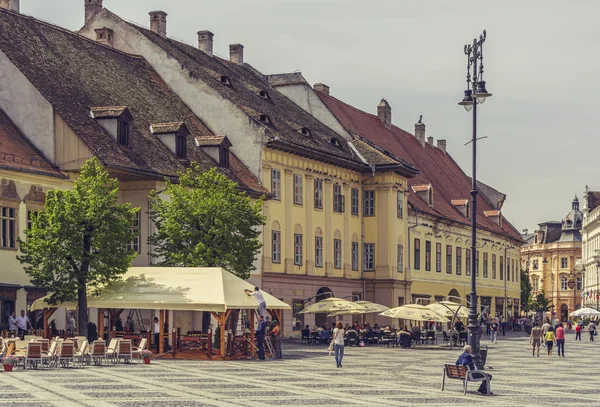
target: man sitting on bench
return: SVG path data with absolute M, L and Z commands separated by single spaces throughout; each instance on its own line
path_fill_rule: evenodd
M 483 394 L 487 394 L 487 381 L 492 379 L 492 375 L 485 373 L 481 371 L 473 372 L 477 369 L 473 362 L 471 354 L 472 354 L 472 347 L 469 345 L 465 345 L 463 349 L 463 353 L 459 357 L 455 365 L 461 365 L 466 367 L 472 371 L 472 378 L 486 378 L 481 383 L 477 391 Z M 490 395 L 493 394 L 490 390 Z

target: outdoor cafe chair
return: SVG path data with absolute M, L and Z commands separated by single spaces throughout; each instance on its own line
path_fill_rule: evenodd
M 118 346 L 119 340 L 118 338 L 112 338 L 109 343 L 108 347 L 106 350 L 106 358 L 109 359 L 115 364 L 117 363 L 118 354 L 119 350 Z
M 106 343 L 102 340 L 97 340 L 92 343 L 92 350 L 90 355 L 95 365 L 100 365 L 107 360 L 106 349 Z
M 132 356 L 138 357 L 137 358 L 139 363 L 142 359 L 141 355 L 142 351 L 146 349 L 147 341 L 147 339 L 146 338 L 142 338 L 140 341 L 139 346 L 135 348 L 133 348 L 132 352 Z
M 311 341 L 308 343 L 317 344 L 321 344 L 321 339 L 318 332 L 311 332 L 310 337 Z
M 348 347 L 349 346 L 357 346 L 358 344 L 358 334 L 354 331 L 349 331 L 347 334 Z
M 443 337 L 442 341 L 442 345 L 447 344 L 451 344 L 451 339 L 447 332 L 446 331 L 442 331 Z
M 33 367 L 34 365 L 37 370 L 38 365 L 42 365 L 42 345 L 40 342 L 36 342 L 32 341 L 27 345 L 26 352 L 24 359 L 24 367 L 26 370 L 27 366 Z
M 123 363 L 131 363 L 133 358 L 132 351 L 132 344 L 131 340 L 122 339 L 119 341 L 118 348 L 119 348 L 118 353 L 116 356 L 117 358 L 117 362 L 121 359 L 123 359 Z
M 63 341 L 59 343 L 59 350 L 57 358 L 57 362 L 63 367 L 69 367 L 69 363 L 72 362 L 74 367 L 75 363 L 75 344 L 71 341 Z
M 434 343 L 434 341 L 437 345 L 437 339 L 436 332 L 434 331 L 427 331 L 426 336 L 426 338 L 427 342 L 431 342 L 432 346 Z
M 311 340 L 310 334 L 310 330 L 308 329 L 303 329 L 301 332 L 301 343 L 305 343 L 310 344 Z
M 75 353 L 75 359 L 79 364 L 82 368 L 85 364 L 89 364 L 89 344 L 87 340 L 84 340 L 81 344 L 78 349 Z
M 54 368 L 56 365 L 56 359 L 58 346 L 58 342 L 53 340 L 50 345 L 49 351 L 47 352 L 42 352 L 42 365 L 47 364 L 48 369 L 49 368 Z
M 459 333 L 458 337 L 459 345 L 461 346 L 465 345 L 468 339 L 468 333 L 467 331 L 463 331 Z

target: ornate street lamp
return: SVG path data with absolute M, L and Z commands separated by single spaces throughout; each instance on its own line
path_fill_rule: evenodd
M 483 103 L 491 94 L 487 91 L 485 82 L 483 78 L 483 44 L 487 38 L 485 29 L 479 39 L 475 38 L 472 44 L 465 45 L 464 52 L 468 59 L 466 80 L 467 88 L 464 93 L 464 97 L 459 104 L 468 112 L 472 111 L 472 151 L 472 179 L 471 202 L 471 225 L 472 229 L 471 244 L 471 252 L 474 259 L 476 255 L 477 196 L 478 192 L 476 176 L 476 153 L 477 131 L 477 106 Z M 471 261 L 471 283 L 469 323 L 467 327 L 468 335 L 468 343 L 472 348 L 473 361 L 480 370 L 483 366 L 480 350 L 481 329 L 478 319 L 478 314 L 476 284 L 477 262 Z

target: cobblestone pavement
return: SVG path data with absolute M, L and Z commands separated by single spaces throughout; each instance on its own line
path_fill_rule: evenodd
M 360 348 L 347 348 L 342 369 L 337 369 L 325 346 L 301 345 L 297 343 L 284 343 L 284 360 L 263 361 L 155 361 L 150 365 L 137 364 L 44 371 L 21 370 L 10 373 L 0 373 L 0 406 L 70 407 L 75 406 L 161 407 L 240 406 L 354 406 L 449 406 L 483 404 L 490 406 L 545 406 L 566 402 L 569 406 L 600 405 L 600 375 L 596 374 L 599 343 L 586 340 L 574 343 L 574 334 L 568 334 L 566 342 L 566 358 L 532 357 L 528 339 L 514 335 L 500 338 L 497 344 L 489 344 L 485 337 L 483 343 L 490 345 L 487 370 L 493 374 L 492 387 L 494 395 L 489 397 L 476 394 L 477 384 L 471 384 L 470 391 L 463 397 L 460 381 L 447 381 L 445 392 L 440 391 L 443 362 L 455 362 L 461 350 L 425 349 L 408 350 L 375 346 Z

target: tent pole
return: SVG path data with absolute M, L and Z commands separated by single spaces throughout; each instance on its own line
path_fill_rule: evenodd
M 158 350 L 159 348 L 159 354 L 163 354 L 164 352 L 164 310 L 159 310 L 159 345 Z
M 225 331 L 226 313 L 219 313 L 220 338 L 220 356 L 223 357 L 225 356 L 225 337 L 226 333 Z
M 255 339 L 255 331 L 254 327 L 255 321 L 255 311 L 253 310 L 249 310 L 250 324 L 250 342 L 251 344 L 250 349 L 250 353 L 253 357 L 255 354 L 255 345 L 254 347 Z

